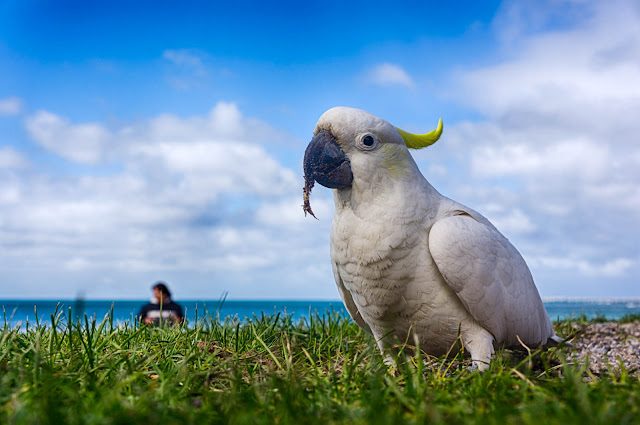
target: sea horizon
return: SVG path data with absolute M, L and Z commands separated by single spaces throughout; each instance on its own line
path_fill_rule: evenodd
M 182 301 L 187 302 L 197 302 L 204 301 L 208 302 L 224 300 L 224 302 L 230 301 L 239 302 L 273 301 L 274 302 L 343 302 L 338 298 L 310 298 L 306 299 L 288 298 L 233 298 L 229 297 L 209 298 L 200 298 L 183 297 L 174 300 L 178 302 Z M 627 301 L 640 302 L 640 296 L 541 296 L 542 302 L 553 302 L 576 301 L 590 302 Z M 34 297 L 20 298 L 0 298 L 0 302 L 9 301 L 27 301 L 48 302 L 55 301 L 66 302 L 79 300 L 97 302 L 118 301 L 137 302 L 145 302 L 151 297 L 143 298 L 95 298 L 87 297 L 65 298 L 56 299 L 52 298 L 38 298 Z
M 51 316 L 59 314 L 65 319 L 71 312 L 71 317 L 92 317 L 99 321 L 113 312 L 113 319 L 120 323 L 134 320 L 142 306 L 147 303 L 149 299 L 77 299 L 0 299 L 0 327 L 3 322 L 11 327 L 17 326 L 22 328 L 28 323 L 33 323 L 37 320 L 43 324 L 49 323 Z M 310 315 L 336 312 L 346 317 L 348 313 L 341 300 L 314 300 L 238 299 L 221 298 L 205 300 L 185 299 L 176 300 L 182 307 L 189 323 L 193 323 L 207 316 L 222 320 L 228 319 L 242 321 L 255 317 L 281 315 L 286 314 L 296 321 L 308 319 Z M 640 297 L 543 297 L 543 302 L 549 316 L 552 321 L 583 317 L 588 319 L 601 318 L 608 320 L 616 320 L 628 315 L 640 315 Z

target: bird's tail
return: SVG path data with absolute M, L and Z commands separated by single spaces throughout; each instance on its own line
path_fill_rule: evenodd
M 547 341 L 544 345 L 545 348 L 549 348 L 554 347 L 561 345 L 571 348 L 573 345 L 572 343 L 554 334 Z

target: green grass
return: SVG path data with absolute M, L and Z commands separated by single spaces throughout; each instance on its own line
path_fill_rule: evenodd
M 619 322 L 622 323 L 627 323 L 640 321 L 640 314 L 636 313 L 628 313 L 626 314 L 620 318 Z
M 63 314 L 52 317 L 53 326 L 31 326 L 23 333 L 6 325 L 0 332 L 0 424 L 201 424 L 205 423 L 266 424 L 348 423 L 352 424 L 451 423 L 488 424 L 623 424 L 640 423 L 640 380 L 623 370 L 617 375 L 594 377 L 586 369 L 567 363 L 563 350 L 523 354 L 500 350 L 487 373 L 469 372 L 468 362 L 458 355 L 453 360 L 411 357 L 392 370 L 385 366 L 372 338 L 350 321 L 335 314 L 317 315 L 302 323 L 293 323 L 290 316 L 258 317 L 242 325 L 233 321 L 202 320 L 195 327 L 152 328 L 130 323 L 118 326 L 109 318 L 101 322 L 85 319 L 68 325 Z M 558 324 L 559 333 L 571 332 L 572 322 Z

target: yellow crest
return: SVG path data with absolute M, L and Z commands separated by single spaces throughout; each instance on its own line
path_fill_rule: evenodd
M 440 118 L 436 129 L 428 133 L 421 135 L 417 135 L 410 133 L 404 131 L 396 127 L 403 139 L 407 147 L 413 149 L 420 149 L 431 145 L 435 143 L 440 137 L 442 133 L 443 129 L 443 123 L 441 118 Z

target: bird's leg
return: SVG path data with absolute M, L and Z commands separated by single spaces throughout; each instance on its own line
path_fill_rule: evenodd
M 394 347 L 393 344 L 388 341 L 388 337 L 376 337 L 375 334 L 377 344 L 383 357 L 383 362 L 390 368 L 397 368 L 397 352 Z
M 372 326 L 371 330 L 383 358 L 383 363 L 394 371 L 397 367 L 397 359 L 399 352 L 397 348 L 394 344 L 394 338 L 391 331 L 386 331 L 383 329 L 378 329 Z
M 409 360 L 415 349 L 415 347 L 408 345 L 406 341 L 401 341 L 394 335 L 392 335 L 392 331 L 390 331 L 384 336 L 380 337 L 376 337 L 376 341 L 383 357 L 384 364 L 393 369 L 397 369 L 399 358 L 401 362 L 400 356 L 404 356 L 405 361 Z
M 471 357 L 472 363 L 471 370 L 485 371 L 489 368 L 494 351 L 493 342 L 493 337 L 489 332 L 482 328 L 468 333 L 463 332 L 461 336 L 464 345 L 464 349 L 468 351 Z

